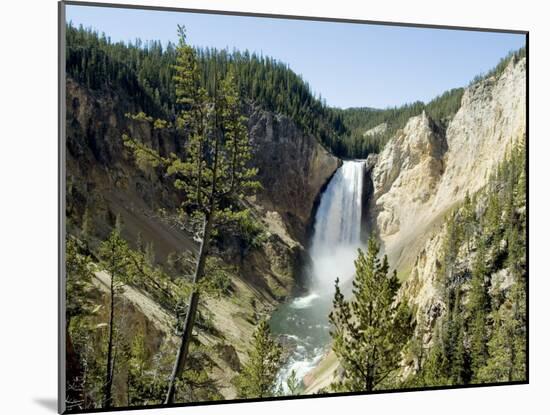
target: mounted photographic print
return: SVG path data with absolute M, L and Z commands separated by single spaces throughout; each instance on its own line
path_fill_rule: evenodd
M 527 32 L 321 18 L 60 2 L 60 412 L 72 413 L 327 396 L 528 383 L 527 128 Z

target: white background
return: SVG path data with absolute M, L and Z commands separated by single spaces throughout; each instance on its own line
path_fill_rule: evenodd
M 55 0 L 13 0 L 2 2 L 0 28 L 0 181 L 0 323 L 0 412 L 8 414 L 35 414 L 54 413 L 57 381 L 57 61 L 57 5 Z M 522 386 L 319 399 L 156 410 L 146 413 L 179 414 L 223 414 L 341 413 L 476 414 L 483 412 L 501 414 L 548 413 L 550 389 L 547 298 L 550 277 L 546 271 L 548 223 L 549 142 L 549 35 L 548 14 L 544 1 L 466 0 L 447 2 L 440 0 L 315 1 L 297 0 L 153 1 L 135 0 L 139 4 L 286 14 L 530 30 L 530 328 L 530 385 Z

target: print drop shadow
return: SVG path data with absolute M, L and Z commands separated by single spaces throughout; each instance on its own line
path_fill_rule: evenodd
M 34 402 L 39 405 L 51 411 L 52 412 L 57 413 L 57 399 L 53 398 L 34 398 Z

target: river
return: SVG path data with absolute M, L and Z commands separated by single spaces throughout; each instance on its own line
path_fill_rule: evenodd
M 309 274 L 309 285 L 304 296 L 291 299 L 277 308 L 270 318 L 271 331 L 286 342 L 290 352 L 290 356 L 280 371 L 278 381 L 287 393 L 286 380 L 294 369 L 300 382 L 309 371 L 315 367 L 330 347 L 330 329 L 328 317 L 331 308 L 334 291 L 334 281 L 338 276 L 343 284 L 352 279 L 354 272 L 354 260 L 361 245 L 361 220 L 363 185 L 365 163 L 361 161 L 345 161 L 333 176 L 321 198 L 315 217 L 313 232 L 308 250 L 312 260 L 312 266 L 305 271 Z

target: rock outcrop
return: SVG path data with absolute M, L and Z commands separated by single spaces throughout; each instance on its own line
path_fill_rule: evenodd
M 339 165 L 340 161 L 321 146 L 317 139 L 311 135 L 302 132 L 290 118 L 255 108 L 249 116 L 249 131 L 254 150 L 253 160 L 259 171 L 258 176 L 264 188 L 258 193 L 258 203 L 267 210 L 278 212 L 292 237 L 304 244 L 306 239 L 306 229 L 312 215 L 316 199 L 321 189 L 335 172 Z
M 486 184 L 488 176 L 509 150 L 512 143 L 525 134 L 526 118 L 526 59 L 517 61 L 513 59 L 498 78 L 489 77 L 466 88 L 460 108 L 446 129 L 434 122 L 424 113 L 409 120 L 404 129 L 400 131 L 389 141 L 380 155 L 372 172 L 374 191 L 369 208 L 369 221 L 373 229 L 377 232 L 392 263 L 404 274 L 408 272 L 432 228 L 438 224 L 449 209 L 464 198 L 467 193 L 473 194 Z
M 100 204 L 121 206 L 125 204 L 144 205 L 149 209 L 164 208 L 174 208 L 180 202 L 164 178 L 157 175 L 153 171 L 145 173 L 137 168 L 123 145 L 121 135 L 126 132 L 165 154 L 172 152 L 181 153 L 182 139 L 164 131 L 155 130 L 146 122 L 126 118 L 125 113 L 136 113 L 140 111 L 124 91 L 90 91 L 68 77 L 67 87 L 67 181 L 78 194 L 77 198 L 84 199 L 92 192 L 103 199 Z M 258 178 L 263 187 L 255 197 L 254 205 L 261 209 L 266 216 L 270 212 L 278 212 L 286 232 L 303 245 L 306 237 L 306 230 L 319 192 L 339 166 L 339 159 L 330 154 L 314 136 L 305 133 L 288 117 L 272 113 L 250 105 L 248 111 L 248 126 L 254 154 L 252 162 L 259 172 Z M 81 216 L 83 207 L 76 204 L 77 215 Z M 123 195 L 127 195 L 130 200 L 122 200 Z M 159 239 L 157 246 L 164 246 Z M 163 250 L 168 250 L 173 246 L 168 246 Z
M 490 175 L 511 149 L 514 142 L 524 136 L 526 131 L 526 86 L 525 59 L 516 62 L 512 61 L 498 79 L 491 77 L 473 85 L 466 89 L 460 109 L 448 127 L 446 136 L 448 145 L 448 149 L 443 157 L 444 171 L 437 182 L 435 191 L 426 204 L 412 204 L 424 235 L 419 234 L 417 243 L 409 245 L 409 258 L 413 257 L 413 263 L 407 266 L 407 278 L 399 293 L 417 310 L 416 319 L 425 323 L 425 345 L 430 344 L 436 320 L 446 312 L 444 301 L 438 288 L 437 275 L 441 265 L 439 256 L 445 244 L 446 226 L 440 222 L 449 209 L 463 201 L 467 193 L 472 195 L 486 186 Z M 490 294 L 497 297 L 509 288 L 511 281 L 509 270 L 505 268 L 497 271 L 491 277 L 491 287 L 498 287 L 498 291 Z M 465 245 L 458 252 L 457 264 L 470 269 L 475 257 Z M 482 211 L 486 209 L 486 201 L 480 200 L 477 209 Z M 396 244 L 386 237 L 391 253 Z M 413 232 L 405 231 L 410 240 L 415 237 Z M 427 219 L 430 212 L 434 217 L 431 222 Z M 407 257 L 401 252 L 401 260 Z
M 417 320 L 420 313 L 424 314 L 423 320 L 428 328 L 424 342 L 429 345 L 435 321 L 445 312 L 443 299 L 439 297 L 436 279 L 440 266 L 438 256 L 445 242 L 444 218 L 450 209 L 462 202 L 467 194 L 473 195 L 487 184 L 490 175 L 511 149 L 513 143 L 526 135 L 526 60 L 512 60 L 499 77 L 488 77 L 466 88 L 460 108 L 446 128 L 432 120 L 424 113 L 409 119 L 405 127 L 396 133 L 378 156 L 369 160 L 375 166 L 367 169 L 372 183 L 367 212 L 367 224 L 369 231 L 377 234 L 392 266 L 405 281 L 398 294 L 417 310 Z M 339 367 L 333 352 L 329 352 L 306 377 L 306 393 L 313 394 L 330 385 Z M 506 268 L 492 274 L 491 279 L 502 293 L 511 285 L 510 275 Z M 457 261 L 467 263 L 473 259 L 463 249 Z M 406 367 L 403 375 L 414 369 Z
M 379 134 L 383 134 L 387 131 L 388 125 L 387 123 L 382 123 L 364 132 L 364 134 L 363 134 L 365 137 L 379 135 Z

